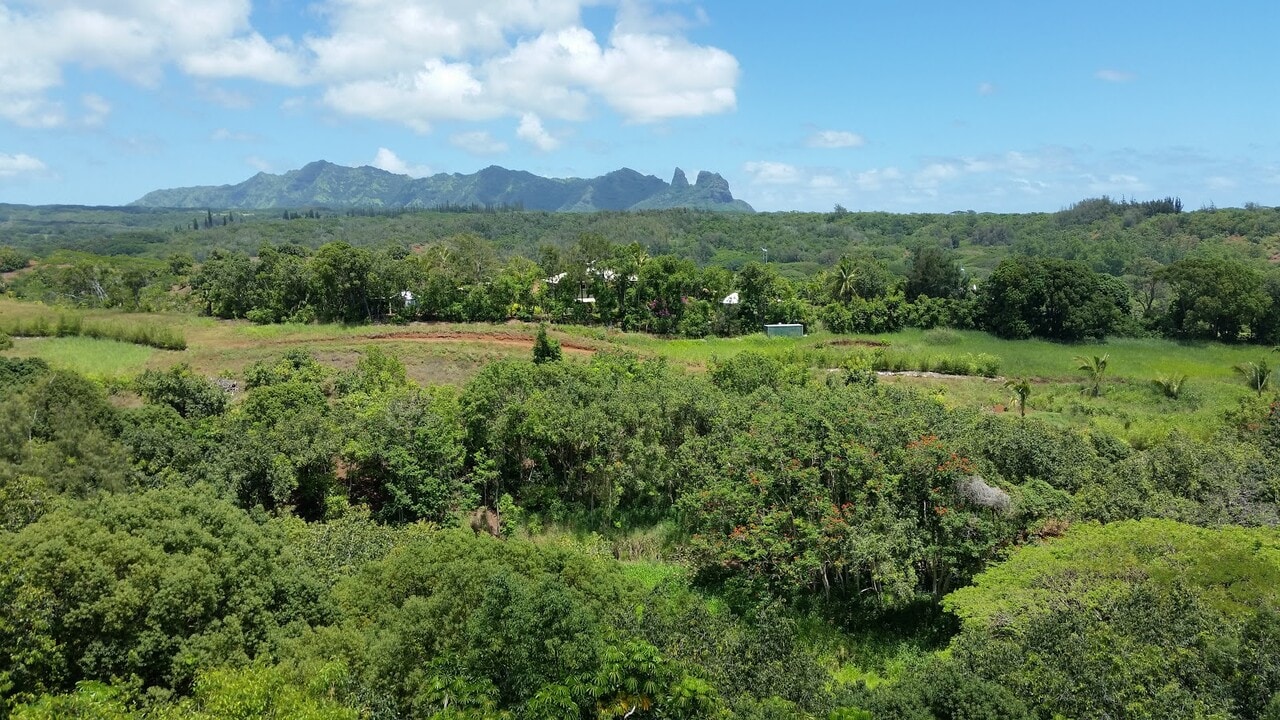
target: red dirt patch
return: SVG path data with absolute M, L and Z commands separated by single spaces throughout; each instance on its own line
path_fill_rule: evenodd
M 367 340 L 385 340 L 427 342 L 479 342 L 488 344 L 522 348 L 531 350 L 535 339 L 527 337 L 473 332 L 401 332 L 370 336 Z M 560 346 L 564 351 L 585 354 L 595 354 L 595 348 L 570 341 L 560 340 Z

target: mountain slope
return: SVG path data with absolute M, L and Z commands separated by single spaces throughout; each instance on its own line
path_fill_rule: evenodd
M 367 166 L 354 168 L 318 161 L 280 175 L 260 173 L 237 185 L 187 187 L 153 191 L 130 205 L 145 207 L 243 209 L 295 208 L 313 206 L 344 207 L 435 207 L 445 205 L 517 205 L 529 210 L 583 212 L 600 210 L 665 209 L 683 207 L 734 212 L 753 212 L 751 205 L 733 198 L 727 182 L 718 174 L 701 172 L 693 186 L 678 168 L 671 183 L 625 168 L 594 178 L 546 178 L 526 172 L 491 166 L 472 174 L 442 174 L 416 179 Z

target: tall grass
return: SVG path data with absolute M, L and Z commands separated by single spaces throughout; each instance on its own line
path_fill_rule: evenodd
M 184 350 L 188 347 L 184 336 L 178 331 L 170 327 L 146 323 L 129 323 L 94 321 L 87 321 L 79 314 L 63 313 L 54 318 L 44 315 L 21 318 L 13 318 L 0 322 L 0 333 L 16 337 L 81 337 L 110 340 L 168 350 Z
M 143 370 L 158 351 L 150 347 L 107 340 L 78 337 L 49 337 L 23 341 L 13 347 L 13 356 L 42 358 L 52 367 L 72 370 L 88 376 L 105 380 L 130 378 Z

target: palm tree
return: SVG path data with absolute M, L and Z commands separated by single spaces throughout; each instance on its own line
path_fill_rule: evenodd
M 1248 362 L 1235 366 L 1235 370 L 1243 376 L 1250 388 L 1255 390 L 1260 397 L 1270 383 L 1272 371 L 1265 357 L 1256 362 Z
M 1186 374 L 1161 376 L 1153 380 L 1153 384 L 1167 397 L 1175 400 L 1179 398 L 1185 387 L 1185 384 L 1188 378 Z
M 1076 356 L 1075 360 L 1079 363 L 1078 369 L 1085 372 L 1088 377 L 1088 386 L 1086 390 L 1091 397 L 1099 397 L 1102 393 L 1104 380 L 1109 358 L 1109 353 L 1101 356 Z
M 850 302 L 856 294 L 856 287 L 858 272 L 856 263 L 852 257 L 846 255 L 841 257 L 832 275 L 831 282 L 831 293 L 834 299 L 840 302 Z
M 1033 390 L 1028 380 L 1024 378 L 1018 379 L 1009 378 L 1005 381 L 1004 387 L 1012 391 L 1017 399 L 1021 417 L 1025 418 L 1026 406 L 1027 400 Z

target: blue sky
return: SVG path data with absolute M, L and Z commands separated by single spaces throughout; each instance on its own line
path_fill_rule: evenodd
M 1280 6 L 1275 0 L 1206 2 L 1003 2 L 567 0 L 0 0 L 0 202 L 125 204 L 156 188 L 240 182 L 260 170 L 281 173 L 317 159 L 407 173 L 470 172 L 492 164 L 553 176 L 592 177 L 625 166 L 669 180 L 674 168 L 719 171 L 739 196 L 761 210 L 830 210 L 837 202 L 850 210 L 1048 212 L 1089 196 L 1182 197 L 1186 206 L 1280 205 Z

